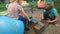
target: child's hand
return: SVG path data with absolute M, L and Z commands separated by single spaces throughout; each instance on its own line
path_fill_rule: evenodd
M 29 18 L 28 21 L 31 21 Z
M 54 21 L 48 20 L 46 21 L 52 23 Z

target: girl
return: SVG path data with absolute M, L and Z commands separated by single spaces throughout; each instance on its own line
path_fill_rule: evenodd
M 25 30 L 30 30 L 26 27 L 26 25 L 25 25 L 26 23 L 25 23 L 26 22 L 26 17 L 29 20 L 29 18 L 28 15 L 25 13 L 22 7 L 20 4 L 20 2 L 19 2 L 20 0 L 10 0 L 11 3 L 9 4 L 8 9 L 7 9 L 8 15 L 7 16 L 14 19 L 21 20 L 24 22 L 24 25 L 25 25 Z M 23 17 L 23 16 L 25 16 Z M 25 18 L 24 18 L 25 17 Z

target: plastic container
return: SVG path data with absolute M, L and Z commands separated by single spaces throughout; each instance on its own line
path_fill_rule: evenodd
M 24 34 L 24 25 L 22 21 L 16 20 L 13 19 L 8 17 L 2 16 L 0 16 L 0 34 Z

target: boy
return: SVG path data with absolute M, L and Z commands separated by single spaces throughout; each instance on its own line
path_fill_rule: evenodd
M 47 3 L 45 7 L 45 9 L 42 15 L 42 19 L 46 20 L 46 22 L 51 23 L 53 24 L 59 20 L 58 14 L 56 9 L 53 7 L 51 3 Z

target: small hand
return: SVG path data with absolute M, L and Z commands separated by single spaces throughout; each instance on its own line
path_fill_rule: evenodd
M 28 21 L 31 21 L 29 18 Z
M 52 23 L 52 21 L 50 20 L 48 20 L 46 21 Z

